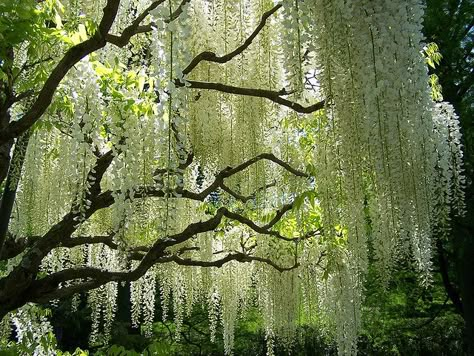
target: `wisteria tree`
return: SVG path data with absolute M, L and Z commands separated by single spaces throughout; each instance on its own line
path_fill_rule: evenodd
M 86 293 L 93 320 L 91 343 L 107 342 L 115 313 L 118 283 L 131 282 L 132 323 L 151 333 L 156 298 L 160 299 L 166 319 L 170 306 L 178 329 L 197 302 L 208 305 L 212 339 L 221 323 L 226 354 L 232 354 L 235 320 L 250 307 L 257 306 L 264 320 L 269 356 L 277 340 L 291 348 L 298 324 L 314 323 L 333 334 L 341 354 L 356 354 L 365 279 L 369 264 L 375 264 L 382 288 L 400 263 L 408 263 L 419 272 L 420 283 L 430 284 L 432 236 L 448 236 L 450 217 L 463 213 L 463 170 L 458 120 L 451 106 L 432 99 L 421 31 L 423 8 L 419 1 L 266 0 L 65 0 L 23 0 L 0 5 L 0 179 L 2 190 L 0 213 L 0 316 L 5 340 L 13 322 L 20 338 L 34 336 L 48 328 L 46 320 L 36 318 L 31 305 L 69 297 L 76 303 Z

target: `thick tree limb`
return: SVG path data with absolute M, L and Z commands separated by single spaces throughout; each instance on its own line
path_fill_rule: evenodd
M 21 119 L 10 123 L 0 134 L 0 146 L 12 139 L 27 131 L 35 122 L 39 120 L 51 103 L 54 94 L 59 84 L 71 68 L 84 57 L 93 52 L 105 46 L 107 44 L 105 37 L 110 29 L 117 14 L 120 0 L 108 0 L 103 12 L 104 13 L 97 32 L 89 39 L 81 43 L 70 48 L 52 71 L 32 106 Z
M 61 221 L 51 227 L 49 231 L 42 237 L 34 240 L 28 251 L 23 258 L 19 268 L 23 268 L 33 274 L 37 273 L 41 260 L 53 249 L 68 241 L 78 227 L 77 222 L 81 218 L 81 214 L 73 207 L 70 212 L 63 217 Z M 88 180 L 91 185 L 89 192 L 85 197 L 91 201 L 91 207 L 85 212 L 84 219 L 88 219 L 94 213 L 99 210 L 109 206 L 113 203 L 112 193 L 108 194 L 100 193 L 100 185 L 105 172 L 112 162 L 114 156 L 112 150 L 110 150 L 97 158 L 95 165 L 90 171 L 88 175 Z
M 54 273 L 40 280 L 32 281 L 29 287 L 29 300 L 34 301 L 55 299 L 51 296 L 61 293 L 61 296 L 69 295 L 67 291 L 58 288 L 60 284 L 68 280 L 89 278 L 95 280 L 84 283 L 81 291 L 95 288 L 110 281 L 120 281 L 124 280 L 131 281 L 136 280 L 146 273 L 146 271 L 156 263 L 160 258 L 165 256 L 165 249 L 169 247 L 185 241 L 197 234 L 214 230 L 219 225 L 223 215 L 223 210 L 219 209 L 213 217 L 207 220 L 190 224 L 180 233 L 172 235 L 165 239 L 156 241 L 143 258 L 135 269 L 129 272 L 112 272 L 90 267 L 85 267 L 68 269 Z M 75 290 L 75 287 L 69 290 Z
M 4 261 L 13 258 L 17 256 L 24 251 L 29 247 L 31 247 L 34 241 L 34 238 L 29 238 L 15 239 L 12 237 L 8 236 L 5 241 L 2 251 L 0 255 L 0 261 Z
M 93 169 L 89 172 L 88 176 L 88 180 L 91 185 L 88 196 L 86 198 L 90 199 L 92 197 L 99 195 L 101 189 L 100 185 L 103 177 L 108 168 L 111 164 L 115 156 L 113 150 L 110 150 L 105 153 L 99 156 Z
M 2 64 L 2 69 L 6 76 L 5 80 L 0 80 L 0 133 L 4 131 L 9 124 L 11 117 L 9 109 L 13 103 L 14 92 L 13 87 L 13 74 L 12 65 L 14 61 L 14 49 L 8 45 L 5 51 L 7 60 Z M 14 139 L 10 139 L 0 144 L 0 185 L 3 183 L 8 173 L 10 162 L 10 152 L 14 142 Z
M 47 293 L 49 299 L 56 298 L 57 293 L 64 295 L 66 291 L 58 289 L 60 284 L 75 279 L 92 279 L 97 281 L 87 281 L 84 286 L 90 288 L 112 281 L 135 280 L 139 278 L 152 266 L 157 263 L 173 262 L 189 265 L 213 266 L 218 267 L 231 260 L 243 262 L 258 261 L 270 264 L 280 271 L 288 270 L 278 266 L 269 260 L 236 252 L 230 254 L 220 260 L 207 262 L 203 261 L 194 261 L 180 257 L 176 255 L 169 256 L 166 251 L 167 248 L 185 242 L 197 234 L 215 230 L 219 225 L 224 217 L 238 221 L 246 225 L 258 233 L 268 235 L 291 242 L 298 242 L 300 238 L 288 238 L 281 235 L 277 232 L 266 229 L 257 225 L 247 218 L 239 214 L 231 212 L 226 208 L 220 207 L 214 216 L 207 220 L 189 224 L 182 232 L 156 241 L 145 254 L 136 268 L 129 272 L 112 272 L 90 267 L 83 267 L 68 269 L 52 274 L 38 281 L 33 281 L 30 294 L 32 297 L 31 301 L 36 301 L 35 293 L 41 292 L 39 298 L 44 298 Z M 77 242 L 103 242 L 115 248 L 108 235 L 103 237 L 91 237 L 77 238 L 62 242 L 62 246 L 75 246 Z M 289 210 L 289 204 L 278 211 L 277 216 L 282 217 L 284 213 Z M 46 293 L 45 288 L 53 290 Z M 273 222 L 265 226 L 273 226 Z
M 175 81 L 175 86 L 187 86 L 194 89 L 213 90 L 226 93 L 247 96 L 265 98 L 280 105 L 285 106 L 299 113 L 311 113 L 323 109 L 325 104 L 324 101 L 319 102 L 309 106 L 304 106 L 296 102 L 283 98 L 282 96 L 290 94 L 283 90 L 279 92 L 268 90 L 233 86 L 215 82 L 207 82 L 190 80 L 186 80 L 186 84 L 180 81 Z
M 90 244 L 103 244 L 107 245 L 110 249 L 117 249 L 118 245 L 113 241 L 113 235 L 105 235 L 101 236 L 84 236 L 74 237 L 61 242 L 58 247 L 68 247 L 70 248 L 83 245 Z
M 17 140 L 12 159 L 12 163 L 9 170 L 5 186 L 0 205 L 0 256 L 2 255 L 3 247 L 8 231 L 9 224 L 15 199 L 21 172 L 23 165 L 30 136 L 30 132 L 26 132 Z
M 145 263 L 142 261 L 138 267 L 129 272 L 112 272 L 92 267 L 79 267 L 62 270 L 33 283 L 30 296 L 28 300 L 34 302 L 44 302 L 55 299 L 72 295 L 79 291 L 83 292 L 92 289 L 109 282 L 113 281 L 117 282 L 122 281 L 134 281 L 143 276 L 152 265 L 157 264 L 174 262 L 180 265 L 186 266 L 209 267 L 215 267 L 219 268 L 232 261 L 247 263 L 254 261 L 267 264 L 280 272 L 289 271 L 298 267 L 300 263 L 296 262 L 290 267 L 284 267 L 280 266 L 269 259 L 256 256 L 252 256 L 239 252 L 231 252 L 224 257 L 213 261 L 202 261 L 179 257 L 179 255 L 173 255 L 169 256 L 162 253 L 162 256 L 156 255 L 154 259 L 150 259 Z M 59 288 L 60 284 L 78 279 L 87 281 L 69 287 L 63 288 Z M 45 289 L 49 289 L 49 291 L 45 293 Z
M 281 267 L 268 259 L 256 256 L 252 256 L 239 252 L 234 251 L 222 258 L 214 261 L 198 261 L 187 258 L 182 258 L 178 256 L 187 251 L 197 249 L 193 247 L 186 247 L 178 251 L 176 255 L 167 255 L 166 248 L 185 242 L 197 234 L 215 230 L 219 225 L 224 217 L 236 220 L 248 226 L 258 233 L 270 235 L 288 241 L 295 242 L 300 239 L 286 238 L 275 232 L 266 230 L 256 225 L 248 219 L 225 208 L 220 208 L 213 217 L 207 220 L 191 224 L 180 233 L 156 241 L 143 257 L 138 265 L 134 270 L 127 272 L 115 272 L 103 270 L 93 267 L 79 267 L 67 269 L 54 273 L 38 281 L 33 282 L 31 290 L 31 301 L 38 301 L 34 295 L 41 291 L 39 298 L 47 298 L 52 299 L 56 298 L 58 293 L 64 296 L 65 290 L 59 289 L 59 285 L 65 282 L 80 279 L 84 280 L 93 279 L 83 284 L 88 288 L 95 288 L 94 280 L 101 285 L 111 281 L 131 281 L 136 280 L 145 274 L 152 265 L 161 263 L 174 262 L 182 265 L 208 267 L 220 267 L 229 261 L 247 262 L 258 261 L 269 265 L 281 272 L 290 270 L 299 267 L 297 262 L 291 267 Z M 94 242 L 102 241 L 110 246 L 110 236 L 77 238 L 69 241 Z M 45 288 L 53 289 L 45 294 Z
M 133 271 L 124 273 L 116 272 L 109 272 L 94 268 L 85 267 L 66 270 L 58 272 L 54 275 L 54 279 L 47 280 L 43 279 L 35 282 L 32 288 L 34 288 L 28 299 L 29 302 L 46 303 L 53 299 L 57 299 L 71 296 L 79 292 L 85 292 L 100 286 L 111 281 L 134 281 L 142 276 Z M 298 262 L 289 267 L 281 267 L 269 259 L 254 256 L 250 256 L 239 252 L 235 252 L 229 254 L 222 258 L 214 261 L 202 261 L 179 257 L 175 255 L 164 257 L 158 260 L 157 263 L 165 263 L 174 262 L 180 265 L 187 266 L 213 267 L 220 268 L 225 264 L 234 261 L 242 263 L 246 263 L 254 261 L 267 264 L 280 272 L 290 271 L 300 266 Z M 43 290 L 46 286 L 58 285 L 67 281 L 80 279 L 84 279 L 87 274 L 87 281 L 63 288 L 56 288 L 44 293 Z M 57 282 L 60 280 L 64 282 Z
M 114 151 L 110 150 L 105 153 L 98 156 L 96 163 L 88 174 L 87 179 L 90 184 L 89 191 L 86 196 L 86 199 L 94 200 L 94 209 L 100 209 L 104 204 L 108 206 L 109 202 L 103 195 L 100 195 L 101 190 L 100 185 L 103 177 L 114 157 Z M 22 238 L 18 238 L 8 244 L 6 251 L 1 251 L 0 256 L 0 260 L 8 259 L 16 256 L 34 245 L 35 242 L 45 238 L 38 236 L 36 237 Z M 72 216 L 73 221 L 77 217 L 77 213 L 73 213 L 71 212 L 62 219 L 65 221 L 69 221 Z M 74 228 L 69 235 L 62 236 L 65 240 L 64 244 L 68 247 L 73 247 L 72 245 L 68 245 L 68 241 L 66 241 L 72 234 L 75 230 Z M 88 244 L 93 242 L 84 242 Z M 91 212 L 91 214 L 96 211 L 95 210 Z M 74 211 L 76 207 L 72 209 Z
M 35 256 L 26 256 L 30 264 L 35 260 L 36 270 L 42 258 L 54 248 L 64 243 L 69 239 L 76 229 L 76 220 L 79 216 L 79 213 L 71 212 L 64 216 L 62 220 L 51 228 L 45 236 L 41 238 L 32 246 L 37 252 Z M 210 194 L 218 189 L 224 181 L 224 179 L 232 176 L 244 170 L 253 164 L 264 159 L 269 160 L 279 165 L 297 176 L 306 177 L 306 174 L 293 168 L 273 155 L 264 153 L 257 156 L 233 168 L 229 166 L 217 174 L 215 180 L 205 189 L 199 193 L 195 193 L 184 189 L 178 189 L 177 192 L 184 198 L 200 201 L 204 201 Z M 89 173 L 89 177 L 94 176 L 95 180 L 92 181 L 90 193 L 87 198 L 91 201 L 91 205 L 84 218 L 88 218 L 97 211 L 111 206 L 114 202 L 113 191 L 100 192 L 100 182 L 107 168 L 111 163 L 114 156 L 111 150 L 98 158 L 93 170 Z M 153 187 L 140 187 L 136 189 L 135 198 L 160 197 L 164 197 L 168 194 L 164 190 Z M 272 234 L 276 237 L 278 237 L 276 233 L 268 233 L 268 231 L 285 213 L 291 209 L 291 205 L 286 205 L 278 211 L 270 223 L 263 227 L 253 226 L 262 234 L 264 229 L 267 235 Z M 250 223 L 251 221 L 234 213 L 226 212 L 228 218 L 237 217 L 242 220 Z M 193 158 L 189 158 L 184 164 L 185 165 Z M 288 240 L 287 238 L 282 237 L 280 238 Z M 40 255 L 37 251 L 41 251 Z
M 71 248 L 79 246 L 97 244 L 103 244 L 112 249 L 117 249 L 119 248 L 118 244 L 113 241 L 114 234 L 94 236 L 77 236 L 61 241 L 57 247 Z M 28 238 L 15 239 L 6 240 L 6 241 L 0 260 L 6 260 L 15 257 L 33 245 L 34 242 L 41 238 L 41 236 L 33 236 Z M 135 260 L 141 260 L 146 252 L 148 251 L 149 247 L 143 246 L 131 247 L 127 250 L 129 258 Z M 180 253 L 184 253 L 188 250 L 194 250 L 197 248 L 188 248 L 180 250 Z
M 0 185 L 2 184 L 7 176 L 10 163 L 10 152 L 13 145 L 13 139 L 3 144 L 0 144 Z M 1 130 L 1 124 L 0 126 L 0 132 Z

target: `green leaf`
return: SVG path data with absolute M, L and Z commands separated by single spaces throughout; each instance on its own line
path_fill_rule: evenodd
M 79 24 L 78 28 L 79 38 L 82 42 L 83 41 L 87 40 L 88 37 L 85 25 L 83 24 Z
M 144 76 L 140 75 L 138 78 L 138 84 L 137 86 L 139 91 L 142 92 L 144 87 L 146 78 Z

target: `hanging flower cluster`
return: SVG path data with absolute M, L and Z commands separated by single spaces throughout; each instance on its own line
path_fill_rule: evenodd
M 149 338 L 152 334 L 152 324 L 154 319 L 155 305 L 156 281 L 156 271 L 152 268 L 142 277 L 138 280 L 131 283 L 130 288 L 131 296 L 130 300 L 132 305 L 131 306 L 132 326 L 137 328 L 140 324 L 140 319 L 142 316 L 143 320 L 141 324 L 145 335 Z
M 463 164 L 463 154 L 461 150 L 461 136 L 458 117 L 455 112 L 451 104 L 444 102 L 434 104 L 433 118 L 435 133 L 435 140 L 437 159 L 437 163 L 436 168 L 439 180 L 434 193 L 436 199 L 434 209 L 435 213 L 438 218 L 435 228 L 439 229 L 438 233 L 444 237 L 449 231 L 450 221 L 453 214 L 460 215 L 465 213 L 464 194 L 465 180 Z
M 422 38 L 421 31 L 422 5 L 417 1 L 401 2 L 393 1 L 371 2 L 315 1 L 314 12 L 321 25 L 314 27 L 317 41 L 318 64 L 322 70 L 322 87 L 328 98 L 327 117 L 322 123 L 320 131 L 321 144 L 318 148 L 315 160 L 323 175 L 317 183 L 321 197 L 327 234 L 339 220 L 348 228 L 348 242 L 355 256 L 366 256 L 366 220 L 370 219 L 372 229 L 371 236 L 379 267 L 388 274 L 395 260 L 402 255 L 412 255 L 424 278 L 428 280 L 431 267 L 430 240 L 433 224 L 439 218 L 434 212 L 437 198 L 436 189 L 453 189 L 439 177 L 461 174 L 458 158 L 460 154 L 459 138 L 451 140 L 447 133 L 436 134 L 432 115 L 433 107 L 427 82 L 427 70 L 420 52 Z M 454 159 L 445 160 L 443 166 L 438 165 L 437 144 L 444 144 L 448 141 L 452 142 L 451 148 L 456 152 Z M 364 213 L 366 205 L 370 214 Z
M 146 299 L 153 293 L 155 286 L 146 281 L 152 281 L 157 276 L 164 318 L 168 317 L 171 304 L 174 318 L 176 338 L 180 338 L 180 329 L 183 319 L 190 316 L 194 305 L 207 302 L 211 334 L 211 341 L 215 340 L 218 325 L 222 325 L 225 353 L 231 355 L 234 343 L 234 334 L 236 323 L 248 309 L 256 305 L 263 315 L 269 356 L 273 354 L 273 348 L 276 342 L 290 350 L 295 341 L 297 323 L 300 317 L 300 305 L 310 308 L 314 314 L 318 313 L 318 304 L 309 298 L 304 301 L 300 299 L 301 287 L 307 281 L 300 278 L 300 274 L 304 274 L 313 281 L 320 280 L 324 270 L 322 266 L 316 265 L 322 249 L 321 245 L 301 243 L 297 252 L 285 242 L 278 243 L 265 236 L 252 236 L 247 229 L 235 227 L 227 231 L 222 238 L 217 238 L 208 233 L 198 235 L 196 243 L 200 250 L 187 253 L 186 257 L 194 260 L 215 261 L 225 256 L 225 251 L 238 250 L 244 240 L 249 245 L 258 241 L 256 255 L 264 258 L 271 253 L 275 255 L 275 263 L 282 266 L 291 267 L 299 257 L 308 256 L 312 259 L 304 259 L 304 266 L 283 273 L 266 264 L 229 262 L 220 268 L 186 267 L 169 264 L 160 265 L 155 272 L 150 272 L 131 285 L 132 303 L 132 321 L 138 326 L 139 315 L 154 299 Z M 141 326 L 148 325 L 146 321 Z
M 303 91 L 303 79 L 304 75 L 303 68 L 303 59 L 305 48 L 304 49 L 303 25 L 301 22 L 305 20 L 304 16 L 307 16 L 303 10 L 306 2 L 301 2 L 297 0 L 287 0 L 282 2 L 283 7 L 282 16 L 282 45 L 283 53 L 286 63 L 286 78 L 289 88 L 299 94 Z M 303 9 L 299 9 L 302 5 Z
M 55 351 L 55 345 L 51 343 L 50 337 L 51 338 L 53 329 L 45 314 L 48 314 L 39 308 L 33 305 L 27 305 L 17 311 L 10 317 L 15 329 L 16 337 L 20 344 L 33 355 L 37 355 L 40 356 L 49 354 Z
M 91 334 L 89 339 L 90 345 L 99 344 L 106 344 L 110 341 L 112 324 L 115 318 L 118 288 L 117 282 L 110 282 L 96 289 L 89 291 L 88 296 L 88 303 L 91 308 L 92 320 Z M 92 245 L 87 247 L 87 258 L 86 265 L 98 268 L 107 268 L 112 271 L 124 269 L 120 262 L 118 252 L 110 249 L 104 246 L 94 246 Z
M 458 124 L 451 108 L 445 104 L 434 104 L 430 97 L 427 69 L 420 51 L 422 47 L 421 23 L 423 8 L 419 1 L 322 1 L 315 1 L 312 9 L 318 25 L 313 27 L 317 63 L 322 89 L 327 99 L 326 114 L 321 117 L 314 165 L 318 171 L 316 186 L 321 200 L 322 214 L 326 236 L 346 236 L 349 259 L 342 259 L 341 276 L 350 295 L 333 298 L 339 301 L 350 300 L 354 308 L 351 325 L 344 324 L 351 319 L 350 315 L 339 315 L 338 334 L 340 352 L 349 354 L 355 352 L 357 329 L 360 324 L 358 295 L 362 294 L 362 283 L 367 267 L 368 243 L 373 246 L 379 273 L 383 284 L 399 259 L 410 256 L 420 272 L 422 282 L 429 282 L 431 267 L 431 238 L 434 226 L 441 225 L 445 230 L 451 214 L 450 206 L 458 207 L 454 213 L 462 214 L 462 187 L 464 182 Z M 350 307 L 333 309 L 349 313 Z M 354 271 L 355 275 L 346 274 L 350 270 Z
M 282 114 L 264 99 L 233 95 L 208 91 L 194 91 L 189 104 L 189 120 L 188 131 L 194 152 L 204 166 L 218 170 L 238 163 L 268 149 L 268 138 L 274 134 L 268 131 L 269 119 L 274 112 L 279 118 Z M 193 40 L 189 45 L 194 56 L 204 51 L 211 51 L 221 56 L 230 52 L 243 43 L 259 19 L 257 15 L 251 17 L 253 9 L 258 9 L 258 14 L 271 8 L 272 3 L 267 1 L 258 4 L 248 1 L 236 1 L 220 0 L 211 2 L 201 1 L 192 1 L 193 17 L 196 22 L 193 27 Z M 281 89 L 282 68 L 279 62 L 277 36 L 271 31 L 275 26 L 269 18 L 265 28 L 249 47 L 234 59 L 222 65 L 204 61 L 185 78 L 205 82 L 217 82 L 245 87 Z M 249 177 L 252 181 L 241 182 L 233 181 L 233 184 L 250 184 L 249 188 L 263 184 L 264 174 L 260 166 L 258 176 L 254 173 Z

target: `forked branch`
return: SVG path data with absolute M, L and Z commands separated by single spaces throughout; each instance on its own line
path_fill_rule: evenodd
M 107 34 L 106 38 L 107 42 L 115 45 L 119 47 L 124 47 L 129 44 L 132 37 L 138 34 L 152 32 L 154 24 L 152 23 L 145 25 L 140 25 L 147 16 L 154 10 L 159 6 L 165 2 L 165 0 L 156 0 L 140 14 L 129 26 L 124 29 L 121 35 Z M 171 15 L 170 17 L 164 20 L 167 23 L 173 21 L 179 17 L 183 11 L 184 6 L 192 0 L 183 0 L 180 4 L 176 9 Z

